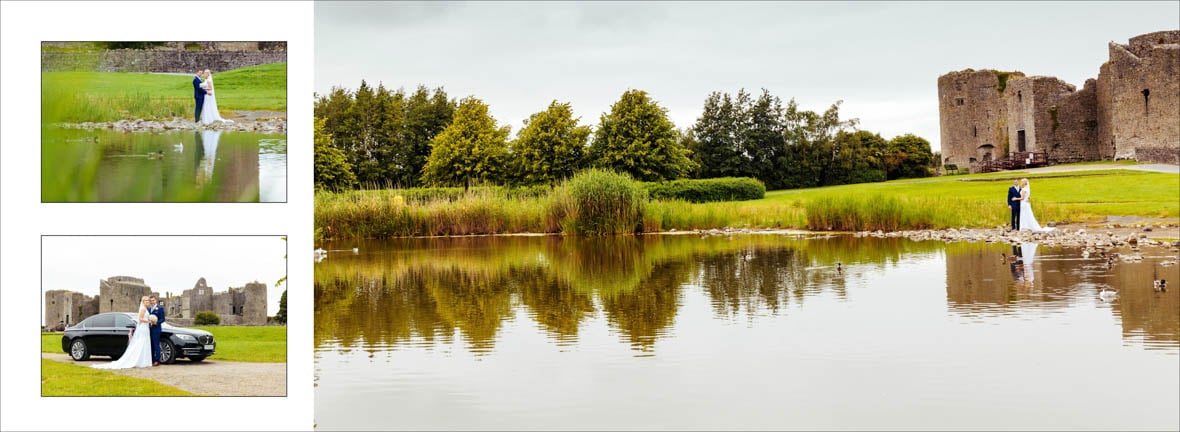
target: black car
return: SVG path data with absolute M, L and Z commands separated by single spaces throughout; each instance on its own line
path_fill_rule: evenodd
M 92 355 L 110 356 L 112 360 L 118 359 L 125 350 L 129 339 L 129 330 L 135 327 L 136 313 L 109 312 L 92 316 L 75 325 L 65 329 L 62 339 L 62 349 L 76 361 L 85 361 Z M 178 358 L 187 358 L 193 362 L 198 362 L 215 353 L 215 342 L 212 334 L 203 330 L 178 327 L 165 322 L 161 325 L 160 348 L 160 363 L 172 363 Z

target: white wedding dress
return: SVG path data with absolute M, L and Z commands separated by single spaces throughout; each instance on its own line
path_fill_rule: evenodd
M 1026 186 L 1021 189 L 1021 194 L 1022 198 L 1020 202 L 1019 228 L 1023 231 L 1028 230 L 1036 232 L 1045 232 L 1052 231 L 1056 228 L 1048 227 L 1041 227 L 1034 215 L 1032 210 L 1030 201 L 1031 191 L 1029 186 Z
M 152 351 L 150 345 L 151 341 L 149 324 L 145 322 L 139 322 L 135 328 L 134 332 L 130 339 L 126 348 L 121 357 L 117 360 L 109 363 L 92 365 L 95 369 L 114 369 L 143 368 L 152 366 Z M 139 315 L 147 319 L 148 315 L 145 307 L 140 305 Z
M 201 124 L 208 125 L 218 122 L 231 123 L 234 121 L 224 119 L 220 116 L 217 105 L 215 95 L 211 93 L 204 96 L 200 119 Z M 201 85 L 201 88 L 208 90 L 213 84 L 213 79 L 211 74 Z

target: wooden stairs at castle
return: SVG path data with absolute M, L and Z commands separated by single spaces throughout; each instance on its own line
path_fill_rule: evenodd
M 979 172 L 985 173 L 1005 170 L 1029 168 L 1044 166 L 1049 165 L 1047 151 L 1040 152 L 1012 152 L 1002 158 L 984 161 L 980 165 Z

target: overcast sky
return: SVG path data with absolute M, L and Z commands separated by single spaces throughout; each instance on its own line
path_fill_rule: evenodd
M 861 128 L 890 137 L 911 132 L 927 138 L 938 150 L 937 76 L 953 70 L 989 68 L 1055 76 L 1079 87 L 1108 59 L 1107 42 L 1125 43 L 1138 34 L 1177 28 L 1180 1 L 1145 3 L 1084 2 L 906 3 L 704 3 L 541 2 L 505 3 L 316 2 L 315 7 L 315 91 L 322 94 L 337 86 L 355 89 L 362 80 L 392 88 L 443 87 L 451 97 L 477 96 L 489 104 L 494 118 L 517 132 L 528 115 L 544 109 L 552 99 L 569 102 L 584 124 L 597 125 L 600 116 L 628 88 L 644 89 L 663 106 L 680 129 L 693 125 L 709 92 L 765 89 L 786 101 L 794 97 L 802 108 L 819 111 L 842 99 L 841 117 L 861 119 Z
M 275 283 L 286 274 L 286 242 L 279 236 L 42 236 L 42 293 L 48 290 L 65 289 L 93 296 L 99 293 L 99 281 L 114 276 L 128 276 L 140 278 L 155 291 L 164 296 L 168 291 L 177 296 L 184 290 L 192 288 L 202 276 L 215 293 L 256 281 L 264 283 L 268 286 L 268 316 L 273 316 L 278 310 L 278 304 L 285 286 L 276 287 Z

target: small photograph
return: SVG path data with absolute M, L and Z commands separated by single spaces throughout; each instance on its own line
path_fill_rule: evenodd
M 286 202 L 287 176 L 287 42 L 69 42 L 41 42 L 41 198 L 42 202 Z
M 42 236 L 42 258 L 41 396 L 287 396 L 286 236 Z

